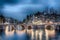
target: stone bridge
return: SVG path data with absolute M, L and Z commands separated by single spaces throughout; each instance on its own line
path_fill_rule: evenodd
M 59 31 L 60 27 L 60 22 L 56 22 L 58 23 L 44 23 L 37 25 L 38 24 L 33 25 L 35 24 L 26 25 L 28 24 L 21 24 L 23 25 L 19 24 L 0 24 L 0 31 L 5 31 L 6 27 L 8 27 L 10 31 L 11 30 L 18 30 L 31 29 L 58 29 Z

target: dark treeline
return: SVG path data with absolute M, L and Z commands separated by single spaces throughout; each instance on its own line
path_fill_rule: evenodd
M 14 23 L 18 23 L 18 20 L 11 17 L 5 17 L 5 16 L 1 14 L 0 17 L 0 23 L 6 23 L 4 22 Z

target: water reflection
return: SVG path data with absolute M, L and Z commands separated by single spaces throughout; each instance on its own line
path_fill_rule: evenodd
M 43 31 L 40 31 L 39 34 L 39 39 L 42 40 L 42 37 Z
M 9 28 L 7 25 L 6 28 L 5 32 L 6 36 L 12 36 L 14 34 L 14 30 L 11 31 L 12 27 Z
M 24 29 L 26 30 L 18 30 L 14 31 L 16 30 L 9 31 L 9 29 L 7 25 L 5 32 L 5 35 L 1 36 L 0 34 L 1 38 L 3 38 L 3 40 L 60 40 L 60 34 L 57 32 L 56 34 L 55 30 L 51 30 L 43 29 L 45 30 L 37 29 L 39 30 L 29 29 L 31 30 L 27 29 L 28 30 Z M 27 32 L 26 33 L 26 31 L 27 31 Z
M 50 37 L 54 37 L 55 35 L 55 30 L 47 30 L 45 29 L 46 34 Z
M 49 37 L 55 37 L 55 30 L 49 30 L 45 29 L 46 39 L 47 40 L 49 40 Z
M 20 31 L 16 30 L 16 34 L 19 35 L 21 35 L 25 33 L 26 31 L 27 30 L 22 30 Z
M 31 33 L 31 40 L 35 40 L 33 39 L 38 40 L 49 40 L 49 37 L 55 37 L 55 30 L 49 30 L 45 29 L 44 31 L 42 30 L 35 30 L 37 31 L 32 30 Z M 44 37 L 45 34 L 45 39 Z M 30 31 L 29 30 L 29 32 L 30 32 Z

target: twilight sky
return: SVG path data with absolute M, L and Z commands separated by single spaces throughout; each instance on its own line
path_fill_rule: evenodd
M 7 17 L 12 17 L 19 20 L 23 20 L 26 16 L 27 15 L 34 13 L 38 11 L 40 11 L 44 10 L 44 8 L 48 6 L 48 7 L 52 7 L 58 11 L 59 14 L 60 12 L 60 0 L 0 0 L 0 10 L 2 10 L 4 16 L 5 15 Z M 2 8 L 1 9 L 1 7 L 2 7 Z

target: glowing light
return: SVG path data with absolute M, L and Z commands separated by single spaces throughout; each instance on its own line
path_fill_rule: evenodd
M 40 31 L 39 34 L 39 39 L 42 40 L 43 31 Z
M 39 31 L 37 29 L 35 33 L 36 33 L 36 40 L 38 40 Z
M 31 40 L 34 40 L 34 31 L 32 30 L 31 36 Z
M 6 28 L 5 32 L 6 36 L 12 36 L 14 34 L 14 30 L 12 31 L 7 31 L 9 30 L 9 26 L 6 26 Z
M 11 24 L 9 22 L 5 22 L 4 24 Z
M 49 37 L 54 37 L 55 35 L 55 30 L 47 30 L 45 29 L 46 36 L 46 40 L 50 39 L 47 37 L 51 36 Z
M 46 40 L 50 39 L 48 38 L 48 34 L 47 30 L 45 30 Z
M 36 22 L 34 21 L 31 22 L 35 25 L 40 25 L 45 24 L 41 22 L 43 21 L 40 20 Z

